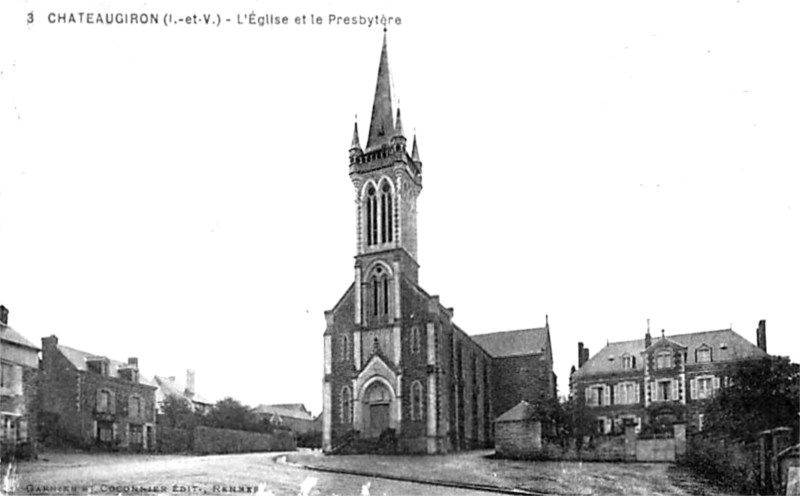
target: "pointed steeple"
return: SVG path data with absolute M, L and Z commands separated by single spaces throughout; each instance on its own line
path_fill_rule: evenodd
M 412 153 L 412 160 L 415 162 L 420 162 L 419 153 L 417 143 L 416 135 L 415 133 L 413 138 Z
M 349 152 L 351 157 L 363 154 L 363 152 L 361 148 L 359 136 L 358 132 L 357 119 L 354 126 L 353 136 Z
M 366 150 L 368 152 L 379 148 L 383 145 L 389 143 L 394 134 L 393 116 L 391 98 L 391 89 L 389 68 L 387 50 L 386 33 L 384 30 L 384 35 L 372 112 L 369 132 Z
M 403 128 L 402 124 L 400 108 L 398 108 L 395 123 L 395 130 L 394 135 L 397 136 L 404 136 Z

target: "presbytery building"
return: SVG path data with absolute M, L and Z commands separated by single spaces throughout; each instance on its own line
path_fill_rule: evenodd
M 757 329 L 757 345 L 753 344 L 731 329 L 726 329 L 675 335 L 662 335 L 657 338 L 652 337 L 648 328 L 644 339 L 610 343 L 589 359 L 589 350 L 579 343 L 578 369 L 571 374 L 570 381 L 571 395 L 583 409 L 597 434 L 621 433 L 627 425 L 635 425 L 637 433 L 644 428 L 658 432 L 659 427 L 671 429 L 670 423 L 686 423 L 690 430 L 703 430 L 703 411 L 719 389 L 727 386 L 737 364 L 743 361 L 766 357 L 766 323 L 761 319 Z
M 418 276 L 416 202 L 422 188 L 422 165 L 415 135 L 409 153 L 399 110 L 393 110 L 386 40 L 384 36 L 366 148 L 362 148 L 356 123 L 349 152 L 349 174 L 355 190 L 356 252 L 353 282 L 333 309 L 325 313 L 323 407 L 323 450 L 336 453 L 343 447 L 362 452 L 378 449 L 379 440 L 390 437 L 401 452 L 436 453 L 490 446 L 493 442 L 493 422 L 496 417 L 523 400 L 534 403 L 556 398 L 549 325 L 534 329 L 470 336 L 453 322 L 453 311 L 420 286 Z

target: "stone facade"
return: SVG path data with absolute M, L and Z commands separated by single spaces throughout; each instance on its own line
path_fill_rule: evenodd
M 36 405 L 38 370 L 38 348 L 8 325 L 8 309 L 0 305 L 0 456 L 4 459 L 10 457 L 31 457 L 36 455 L 36 428 L 37 424 Z
M 570 380 L 571 394 L 584 409 L 598 434 L 621 433 L 626 425 L 635 426 L 637 433 L 643 429 L 664 430 L 674 423 L 686 423 L 691 431 L 702 430 L 704 408 L 720 388 L 727 386 L 737 364 L 743 360 L 756 359 L 766 356 L 766 350 L 753 345 L 731 329 L 669 336 L 662 335 L 660 339 L 654 340 L 648 331 L 644 340 L 610 343 L 590 359 L 586 359 L 585 350 L 579 343 L 579 368 L 572 373 Z M 757 330 L 758 342 L 766 346 L 765 321 L 761 321 Z
M 492 421 L 497 412 L 493 392 L 504 377 L 512 378 L 500 396 L 512 405 L 527 395 L 538 399 L 540 390 L 554 391 L 548 329 L 538 334 L 546 335 L 546 345 L 524 350 L 524 355 L 498 366 L 507 373 L 496 375 L 492 369 L 504 356 L 495 356 L 453 323 L 453 309 L 440 304 L 439 297 L 429 294 L 418 285 L 416 202 L 422 188 L 422 166 L 415 136 L 410 154 L 407 149 L 400 112 L 393 113 L 387 51 L 384 37 L 367 146 L 362 150 L 356 124 L 350 151 L 349 175 L 354 186 L 356 233 L 356 254 L 353 283 L 332 310 L 327 312 L 324 337 L 323 450 L 334 452 L 357 439 L 366 450 L 389 433 L 398 450 L 406 452 L 437 453 L 492 445 L 493 439 Z M 521 331 L 524 338 L 531 331 Z M 538 384 L 531 390 L 530 381 Z
M 51 442 L 83 447 L 95 446 L 108 449 L 151 450 L 155 449 L 156 421 L 155 386 L 138 375 L 138 359 L 132 358 L 125 364 L 60 345 L 56 336 L 42 338 L 42 358 L 39 388 L 39 402 L 43 418 L 47 423 L 46 437 Z

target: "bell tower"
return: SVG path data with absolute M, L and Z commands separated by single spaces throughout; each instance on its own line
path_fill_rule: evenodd
M 416 202 L 422 188 L 421 163 L 415 136 L 409 154 L 399 107 L 395 114 L 392 103 L 392 91 L 385 29 L 366 148 L 362 150 L 356 121 L 349 153 L 349 174 L 354 187 L 356 211 L 355 312 L 355 324 L 368 327 L 397 323 L 401 317 L 400 280 L 406 278 L 416 283 L 418 274 L 417 250 Z

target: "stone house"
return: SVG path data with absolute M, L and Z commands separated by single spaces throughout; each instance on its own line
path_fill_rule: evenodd
M 8 325 L 9 310 L 4 306 L 0 306 L 0 456 L 3 460 L 9 457 L 30 457 L 36 454 L 36 411 L 35 407 L 37 374 L 39 362 L 38 355 L 39 349 L 18 332 Z
M 290 430 L 297 434 L 306 434 L 310 432 L 322 432 L 316 420 L 316 417 L 309 412 L 304 405 L 299 404 L 284 404 L 266 405 L 262 404 L 254 408 L 254 411 L 259 417 L 268 419 L 273 426 Z
M 185 402 L 191 409 L 195 413 L 202 415 L 207 414 L 213 406 L 212 402 L 196 392 L 195 388 L 196 376 L 194 370 L 188 369 L 186 372 L 186 379 L 185 384 L 181 384 L 174 376 L 154 376 L 154 381 L 157 386 L 156 394 L 155 396 L 158 413 L 163 413 L 162 409 L 163 403 L 168 397 L 176 398 Z
M 58 337 L 54 336 L 42 338 L 42 350 L 41 373 L 39 385 L 39 402 L 43 419 L 48 425 L 48 435 L 52 441 L 83 447 L 99 447 L 107 449 L 151 450 L 155 448 L 156 410 L 155 397 L 156 385 L 139 375 L 138 358 L 131 358 L 125 363 L 113 360 L 103 356 L 82 351 L 59 344 Z
M 737 364 L 744 360 L 758 359 L 766 356 L 766 322 L 761 320 L 757 330 L 757 347 L 730 329 L 666 336 L 663 330 L 660 338 L 654 339 L 648 330 L 644 339 L 610 343 L 589 359 L 587 350 L 579 343 L 579 367 L 570 377 L 571 394 L 584 408 L 597 433 L 621 433 L 626 425 L 633 425 L 639 433 L 643 428 L 668 430 L 670 424 L 685 423 L 693 430 L 703 430 L 703 413 L 707 404 L 719 389 L 727 386 Z
M 524 399 L 534 402 L 556 396 L 548 327 L 471 337 L 453 322 L 454 309 L 442 305 L 438 296 L 429 294 L 419 285 L 417 254 L 417 199 L 422 189 L 422 164 L 415 135 L 409 153 L 399 108 L 394 113 L 386 41 L 384 34 L 367 144 L 362 150 L 356 122 L 350 149 L 349 174 L 354 187 L 356 248 L 354 281 L 332 310 L 325 312 L 323 404 L 323 449 L 331 453 L 348 443 L 358 445 L 356 451 L 370 451 L 386 432 L 394 435 L 399 451 L 435 453 L 489 446 L 493 444 L 493 421 L 496 415 Z

